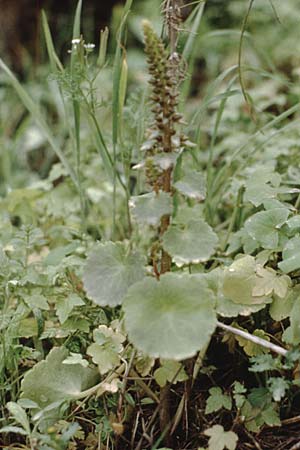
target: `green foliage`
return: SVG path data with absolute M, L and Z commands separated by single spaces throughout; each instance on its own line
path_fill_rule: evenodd
M 119 332 L 112 329 L 104 325 L 100 325 L 93 333 L 94 341 L 87 349 L 87 354 L 91 356 L 94 363 L 98 365 L 99 370 L 100 374 L 104 374 L 117 367 L 120 362 L 120 355 L 123 351 L 123 347 L 122 343 L 125 341 L 126 337 Z
M 265 426 L 280 426 L 280 418 L 295 414 L 294 392 L 298 384 L 300 331 L 299 274 L 300 267 L 299 162 L 299 90 L 295 81 L 298 71 L 294 50 L 296 41 L 293 27 L 285 40 L 264 5 L 257 2 L 248 33 L 244 33 L 240 43 L 250 66 L 228 66 L 228 61 L 236 60 L 236 31 L 211 32 L 210 17 L 215 6 L 198 3 L 184 24 L 175 8 L 166 16 L 165 33 L 156 32 L 148 21 L 138 24 L 142 10 L 158 24 L 159 1 L 128 2 L 115 11 L 111 38 L 108 42 L 108 30 L 102 31 L 99 55 L 93 57 L 93 47 L 83 39 L 80 20 L 81 1 L 76 8 L 69 62 L 58 58 L 45 14 L 42 20 L 52 76 L 48 77 L 42 69 L 40 82 L 29 82 L 23 87 L 1 59 L 0 170 L 0 371 L 1 429 L 5 446 L 15 445 L 15 434 L 26 448 L 63 449 L 127 446 L 156 448 L 160 446 L 165 432 L 179 437 L 176 446 L 208 445 L 209 450 L 237 449 L 238 435 L 223 428 L 238 424 L 257 434 Z M 188 430 L 188 444 L 176 429 L 189 423 L 197 429 L 201 427 L 195 414 L 189 414 L 196 387 L 207 386 L 207 404 L 197 403 L 201 415 L 210 413 L 215 424 L 194 441 Z M 228 3 L 221 19 L 235 26 L 242 21 L 243 0 Z M 295 0 L 288 0 L 277 7 L 289 25 L 294 23 Z M 130 46 L 140 40 L 143 27 L 151 92 L 149 105 L 144 56 L 140 49 Z M 205 67 L 200 86 L 194 75 L 199 47 Z M 158 425 L 168 401 L 175 413 L 171 423 Z M 231 365 L 224 370 L 223 360 L 237 362 L 237 355 L 255 378 Z M 221 318 L 234 318 L 230 330 L 220 337 Z M 280 356 L 275 356 L 265 344 L 270 344 Z M 24 105 L 17 103 L 12 86 Z M 180 34 L 182 28 L 193 31 Z
M 176 265 L 180 267 L 189 264 L 197 264 L 209 260 L 214 252 L 218 242 L 218 238 L 211 228 L 202 218 L 198 220 L 192 220 L 183 225 L 184 224 L 177 224 L 170 227 L 163 237 L 163 245 L 165 249 L 173 258 Z
M 203 201 L 206 196 L 206 180 L 203 173 L 195 171 L 190 170 L 183 175 L 179 180 L 174 183 L 176 190 L 186 197 L 192 199 L 199 201 Z
M 118 243 L 106 242 L 108 243 L 98 245 L 90 254 L 87 261 L 83 278 L 85 288 L 89 297 L 97 304 L 103 306 L 109 306 L 113 307 L 121 304 L 126 294 L 129 287 L 136 282 L 143 278 L 144 274 L 143 266 L 145 261 L 138 253 L 130 253 L 122 243 Z
M 183 366 L 179 362 L 170 360 L 162 360 L 161 365 L 154 373 L 154 378 L 156 382 L 157 382 L 159 386 L 164 387 L 168 382 L 174 384 L 178 382 L 186 381 L 188 378 Z
M 135 345 L 139 349 L 153 357 L 178 360 L 190 357 L 203 348 L 207 343 L 216 326 L 216 315 L 214 311 L 214 294 L 208 287 L 205 279 L 196 276 L 173 274 L 164 274 L 159 281 L 151 278 L 147 278 L 131 287 L 124 301 L 125 325 L 129 338 Z
M 223 408 L 228 409 L 226 410 L 231 410 L 232 406 L 232 402 L 230 397 L 222 392 L 222 389 L 218 387 L 214 387 L 209 390 L 209 392 L 210 396 L 208 398 L 206 403 L 205 414 L 210 414 L 214 412 L 218 411 Z
M 172 213 L 172 200 L 170 194 L 163 192 L 158 193 L 160 194 L 150 193 L 146 194 L 135 197 L 131 197 L 130 202 L 131 209 L 133 218 L 140 224 L 145 225 L 158 226 L 163 215 L 167 215 Z
M 250 217 L 245 223 L 245 228 L 253 240 L 254 239 L 262 248 L 269 249 L 275 249 L 278 247 L 279 239 L 279 231 L 282 226 L 286 221 L 289 214 L 289 210 L 284 208 L 275 208 L 268 211 L 259 212 Z
M 94 385 L 98 378 L 97 371 L 94 369 L 84 367 L 80 364 L 63 364 L 64 360 L 69 356 L 69 351 L 63 347 L 58 347 L 52 349 L 46 359 L 36 364 L 33 369 L 26 373 L 21 385 L 22 397 L 35 402 L 38 407 L 42 409 L 52 404 L 58 405 L 65 400 L 70 400 L 75 399 L 86 389 Z
M 237 445 L 238 437 L 235 432 L 229 431 L 225 431 L 221 425 L 215 425 L 205 431 L 205 435 L 209 436 L 209 450 L 222 450 L 226 449 L 231 450 L 235 450 Z
M 294 237 L 288 241 L 283 249 L 282 255 L 283 259 L 283 261 L 278 264 L 279 268 L 285 273 L 289 273 L 296 270 L 300 268 L 299 249 L 300 251 L 300 241 L 299 237 Z

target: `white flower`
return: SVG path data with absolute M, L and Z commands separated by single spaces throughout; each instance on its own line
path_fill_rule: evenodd
M 77 39 L 72 39 L 72 41 L 71 41 L 73 45 L 78 45 L 80 43 L 81 39 L 79 38 L 75 38 Z
M 84 46 L 86 50 L 93 50 L 95 48 L 95 44 L 91 43 L 87 43 L 89 44 L 85 44 Z

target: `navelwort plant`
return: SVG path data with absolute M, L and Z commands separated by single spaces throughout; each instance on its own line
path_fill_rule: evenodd
M 285 296 L 288 286 L 288 277 L 279 277 L 269 269 L 265 269 L 251 256 L 245 256 L 235 262 L 226 270 L 219 268 L 205 272 L 205 264 L 216 253 L 219 243 L 218 236 L 204 218 L 201 202 L 205 196 L 205 175 L 197 171 L 198 183 L 194 181 L 193 174 L 181 174 L 180 165 L 187 152 L 192 152 L 194 146 L 181 129 L 184 124 L 182 116 L 178 111 L 179 86 L 183 76 L 181 59 L 177 52 L 177 37 L 180 9 L 176 9 L 176 2 L 166 2 L 166 24 L 172 28 L 169 32 L 170 44 L 168 49 L 146 20 L 143 26 L 152 93 L 151 98 L 154 122 L 149 130 L 147 140 L 142 147 L 143 161 L 138 165 L 138 169 L 144 168 L 149 192 L 130 199 L 131 215 L 137 227 L 143 232 L 145 226 L 152 231 L 152 241 L 148 251 L 148 266 L 143 266 L 142 252 L 124 243 L 107 242 L 99 244 L 88 257 L 84 277 L 84 285 L 89 297 L 100 306 L 123 306 L 125 326 L 129 339 L 137 349 L 152 357 L 179 360 L 191 357 L 206 347 L 217 326 L 223 326 L 217 320 L 218 314 L 230 317 L 240 314 L 249 314 L 262 308 L 271 301 L 270 296 L 274 290 L 266 292 L 256 288 L 262 279 L 273 276 L 284 289 L 277 294 Z M 288 217 L 284 209 L 280 211 L 283 221 Z M 244 269 L 247 273 L 247 284 L 241 275 Z M 236 280 L 241 283 L 242 290 L 237 290 Z
M 149 253 L 152 269 L 150 275 L 144 276 L 141 266 L 141 257 L 120 243 L 102 243 L 89 256 L 84 277 L 84 284 L 89 296 L 101 306 L 110 306 L 123 305 L 126 330 L 130 340 L 136 348 L 155 358 L 184 359 L 192 356 L 206 345 L 216 326 L 213 292 L 209 287 L 204 275 L 190 275 L 184 270 L 170 273 L 173 261 L 180 267 L 207 261 L 214 252 L 218 242 L 217 236 L 197 211 L 198 205 L 193 208 L 187 208 L 182 218 L 182 205 L 177 205 L 178 214 L 173 216 L 175 198 L 174 169 L 178 160 L 191 144 L 188 139 L 181 130 L 182 116 L 178 112 L 178 87 L 182 76 L 179 56 L 176 52 L 176 38 L 172 35 L 170 54 L 163 42 L 156 34 L 148 22 L 144 22 L 145 50 L 147 54 L 152 92 L 151 98 L 154 122 L 149 131 L 148 139 L 140 150 L 144 153 L 143 162 L 138 166 L 143 166 L 150 191 L 139 196 L 132 197 L 130 203 L 133 217 L 138 227 L 147 226 L 152 227 L 153 239 Z M 178 20 L 178 12 L 175 8 L 176 19 Z
M 298 354 L 290 365 L 282 363 L 280 356 L 289 356 L 286 349 L 273 344 L 265 331 L 257 327 L 251 334 L 237 323 L 223 324 L 219 318 L 249 317 L 253 313 L 268 310 L 273 321 L 291 320 L 281 337 L 289 345 L 300 344 L 299 323 L 299 216 L 297 212 L 299 197 L 294 208 L 280 201 L 280 195 L 293 195 L 297 191 L 283 186 L 280 175 L 271 167 L 250 167 L 248 171 L 241 164 L 233 167 L 242 177 L 234 180 L 238 184 L 236 203 L 227 229 L 222 233 L 228 222 L 217 227 L 219 219 L 216 205 L 230 182 L 232 154 L 220 169 L 211 155 L 207 167 L 208 176 L 201 170 L 189 164 L 196 150 L 188 136 L 191 129 L 186 125 L 180 112 L 181 83 L 186 84 L 187 46 L 180 57 L 178 39 L 181 26 L 181 8 L 175 0 L 163 1 L 166 37 L 159 38 L 148 21 L 142 22 L 149 75 L 152 122 L 139 152 L 140 161 L 134 166 L 138 175 L 141 195 L 129 196 L 130 160 L 119 154 L 124 138 L 123 117 L 126 89 L 127 63 L 123 46 L 124 26 L 132 1 L 127 1 L 119 32 L 113 72 L 113 135 L 110 147 L 97 120 L 93 75 L 89 79 L 89 50 L 80 34 L 79 18 L 81 1 L 78 5 L 74 29 L 70 71 L 66 70 L 57 59 L 45 17 L 44 24 L 47 45 L 55 80 L 61 90 L 69 91 L 67 112 L 71 111 L 72 123 L 70 130 L 73 153 L 69 161 L 55 144 L 45 123 L 40 119 L 36 109 L 13 77 L 12 82 L 53 147 L 78 191 L 83 211 L 87 208 L 79 124 L 85 116 L 107 173 L 113 180 L 113 236 L 117 235 L 116 204 L 119 194 L 127 199 L 128 226 L 125 233 L 120 233 L 120 240 L 125 234 L 131 239 L 120 242 L 102 240 L 88 255 L 83 274 L 84 289 L 101 314 L 105 306 L 114 320 L 99 324 L 83 319 L 86 298 L 79 280 L 85 253 L 80 244 L 88 247 L 91 243 L 70 238 L 70 244 L 64 248 L 53 249 L 45 260 L 54 288 L 42 295 L 39 288 L 18 295 L 27 306 L 20 314 L 28 315 L 38 307 L 48 312 L 50 302 L 68 339 L 80 326 L 87 334 L 91 326 L 92 342 L 88 343 L 84 354 L 67 350 L 66 346 L 55 347 L 24 376 L 21 387 L 22 397 L 17 406 L 14 402 L 7 404 L 10 414 L 21 426 L 30 443 L 38 436 L 38 430 L 44 430 L 66 411 L 70 402 L 78 402 L 96 394 L 98 399 L 106 393 L 120 393 L 113 426 L 121 435 L 125 421 L 124 404 L 127 379 L 131 377 L 151 402 L 160 410 L 161 434 L 173 434 L 183 414 L 184 395 L 179 403 L 174 422 L 170 421 L 168 398 L 170 384 L 195 381 L 212 336 L 218 326 L 224 331 L 223 341 L 231 351 L 236 344 L 250 357 L 255 372 L 272 371 L 281 375 L 283 370 L 291 370 L 298 359 Z M 280 423 L 275 403 L 281 400 L 292 383 L 279 376 L 271 376 L 265 388 L 248 389 L 236 382 L 232 390 L 232 397 L 217 387 L 210 388 L 205 410 L 207 415 L 235 406 L 238 420 L 250 431 L 258 431 L 263 424 L 276 425 Z M 52 279 L 63 277 L 65 267 L 58 269 L 60 262 L 78 248 L 77 257 L 74 262 L 78 295 L 74 295 L 72 284 L 67 290 L 58 289 Z M 209 450 L 215 450 L 216 443 L 235 449 L 237 437 L 232 431 L 225 431 L 221 425 L 215 425 L 204 433 L 209 437 Z M 26 266 L 29 252 L 41 245 L 38 232 L 33 248 L 28 243 L 32 230 L 27 231 L 23 237 L 25 253 L 19 258 Z M 103 32 L 97 68 L 105 66 L 107 32 Z M 294 107 L 263 127 L 265 133 L 298 108 Z M 160 389 L 160 396 L 141 379 L 151 374 Z M 247 204 L 245 209 L 247 218 L 239 218 L 240 204 Z M 26 418 L 26 409 L 31 412 L 33 429 Z M 196 16 L 201 18 L 202 6 L 197 5 Z M 47 329 L 42 335 L 52 332 L 55 338 L 57 329 Z M 277 360 L 269 355 L 269 350 L 278 353 Z M 63 328 L 70 321 L 72 326 L 69 330 Z M 142 449 L 143 436 L 136 448 Z M 13 428 L 5 428 L 3 432 L 13 432 Z M 70 269 L 70 260 L 63 263 Z M 184 359 L 193 358 L 191 365 Z

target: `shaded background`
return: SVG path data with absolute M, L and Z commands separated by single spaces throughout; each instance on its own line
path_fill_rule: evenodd
M 57 46 L 61 48 L 66 37 L 72 34 L 72 20 L 77 3 L 77 0 L 0 0 L 0 46 L 1 54 L 4 55 L 14 70 L 21 74 L 24 70 L 24 65 L 31 63 L 36 64 L 43 62 L 43 54 L 41 46 L 41 28 L 40 24 L 41 16 L 41 10 L 44 8 L 47 14 L 52 32 Z M 113 7 L 118 3 L 123 4 L 122 0 L 85 0 L 83 3 L 83 31 L 86 38 L 91 39 L 94 43 L 98 41 L 98 33 L 109 21 Z
M 63 59 L 70 45 L 69 39 L 72 34 L 72 26 L 74 14 L 78 0 L 0 0 L 0 52 L 12 69 L 22 76 L 34 66 L 48 61 L 42 44 L 43 40 L 41 25 L 41 10 L 45 9 L 49 22 L 51 31 L 55 39 L 55 47 Z M 125 0 L 84 0 L 82 10 L 82 28 L 84 37 L 97 45 L 99 41 L 99 31 L 109 24 L 114 6 L 125 4 Z M 219 0 L 208 0 L 206 6 L 206 14 L 209 18 L 209 22 L 214 26 L 221 27 L 228 25 L 232 19 L 227 7 L 229 1 Z M 193 6 L 187 6 L 182 12 L 186 17 Z M 143 0 L 135 0 L 134 5 L 143 8 Z M 187 0 L 180 0 L 184 5 L 184 1 L 188 5 L 194 2 Z M 153 2 L 153 6 L 157 9 L 157 2 Z

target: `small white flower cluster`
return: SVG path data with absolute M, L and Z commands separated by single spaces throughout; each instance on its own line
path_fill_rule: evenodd
M 86 44 L 84 45 L 85 49 L 91 51 L 95 48 L 95 44 L 91 43 Z
M 72 39 L 71 44 L 72 42 L 72 49 L 67 51 L 69 52 L 67 53 L 72 53 L 73 50 L 77 50 L 77 48 L 79 44 L 85 42 L 78 38 L 74 38 L 76 39 Z M 90 52 L 94 50 L 95 46 L 95 44 L 91 43 L 86 43 L 88 44 L 83 44 L 84 49 L 88 52 Z

